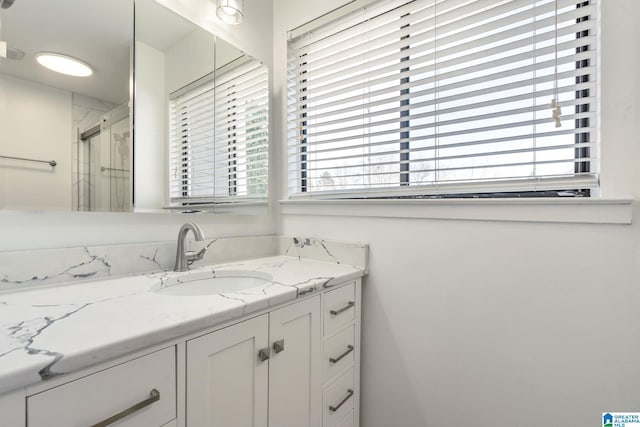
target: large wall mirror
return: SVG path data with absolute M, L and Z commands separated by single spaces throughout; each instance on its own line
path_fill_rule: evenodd
M 152 0 L 13 0 L 12 4 L 0 0 L 0 199 L 0 209 L 123 212 L 224 212 L 236 202 L 260 204 L 265 201 L 267 189 L 268 99 L 268 72 L 265 66 L 235 47 Z M 92 70 L 89 76 L 70 76 L 46 69 L 37 61 L 41 53 L 61 54 L 77 59 Z M 60 56 L 55 56 L 53 62 L 61 62 Z

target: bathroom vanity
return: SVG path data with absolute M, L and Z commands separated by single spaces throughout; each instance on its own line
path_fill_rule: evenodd
M 361 253 L 351 256 L 351 264 L 342 263 L 335 254 L 347 254 L 346 246 L 317 240 L 292 240 L 271 235 L 281 242 L 279 253 L 265 257 L 215 264 L 206 259 L 190 271 L 179 273 L 170 271 L 64 284 L 0 293 L 0 426 L 203 426 L 339 426 L 358 426 L 361 278 L 366 272 L 366 245 L 353 246 Z

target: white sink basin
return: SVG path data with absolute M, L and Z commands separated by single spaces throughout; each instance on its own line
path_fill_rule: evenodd
M 187 275 L 178 283 L 168 286 L 156 289 L 155 292 L 163 295 L 184 296 L 192 296 L 239 292 L 248 289 L 263 286 L 269 283 L 272 277 L 268 274 L 251 271 L 225 271 L 217 273 L 215 278 L 205 278 L 191 277 Z

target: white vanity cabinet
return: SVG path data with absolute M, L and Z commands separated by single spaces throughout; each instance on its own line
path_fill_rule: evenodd
M 0 427 L 85 427 L 89 426 L 156 427 L 359 427 L 360 299 L 360 280 L 340 285 L 272 309 L 266 309 L 249 318 L 170 341 L 134 355 L 82 371 L 66 375 L 0 396 Z
M 18 390 L 6 394 L 0 395 L 0 426 L 15 427 L 26 426 L 26 403 L 23 390 Z
M 33 395 L 26 397 L 27 427 L 50 427 L 54 426 L 79 427 L 116 425 L 120 427 L 151 427 L 174 426 L 176 417 L 176 360 L 175 345 L 164 349 L 115 366 Z
M 358 426 L 360 331 L 360 282 L 357 281 L 214 332 L 187 341 L 186 396 L 186 427 L 351 427 Z
M 360 353 L 360 300 L 361 296 L 360 281 L 326 292 L 323 296 L 323 380 L 322 403 L 323 401 L 322 427 L 350 427 L 359 425 L 359 375 Z
M 186 426 L 245 427 L 289 426 L 304 427 L 320 427 L 321 345 L 320 296 L 316 296 L 226 328 L 194 339 L 187 342 L 187 371 Z
M 321 380 L 322 376 L 321 353 L 321 299 L 319 295 L 304 301 L 271 312 L 270 321 L 271 353 L 269 372 L 269 426 L 321 427 Z
M 187 342 L 186 391 L 186 422 L 188 426 L 267 426 L 268 382 L 268 361 L 266 351 L 268 351 L 268 314 L 260 316 L 226 328 L 191 340 Z

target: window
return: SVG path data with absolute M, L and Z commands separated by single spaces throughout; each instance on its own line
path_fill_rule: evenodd
M 337 197 L 385 197 L 502 194 L 586 195 L 597 186 L 595 113 L 596 7 L 594 0 L 482 0 L 392 0 L 377 3 L 289 40 L 289 191 L 292 196 Z
M 268 146 L 268 69 L 257 60 L 243 57 L 217 70 L 215 79 L 209 75 L 172 94 L 170 101 L 170 197 L 172 205 L 178 206 L 259 201 L 265 200 L 267 196 Z

